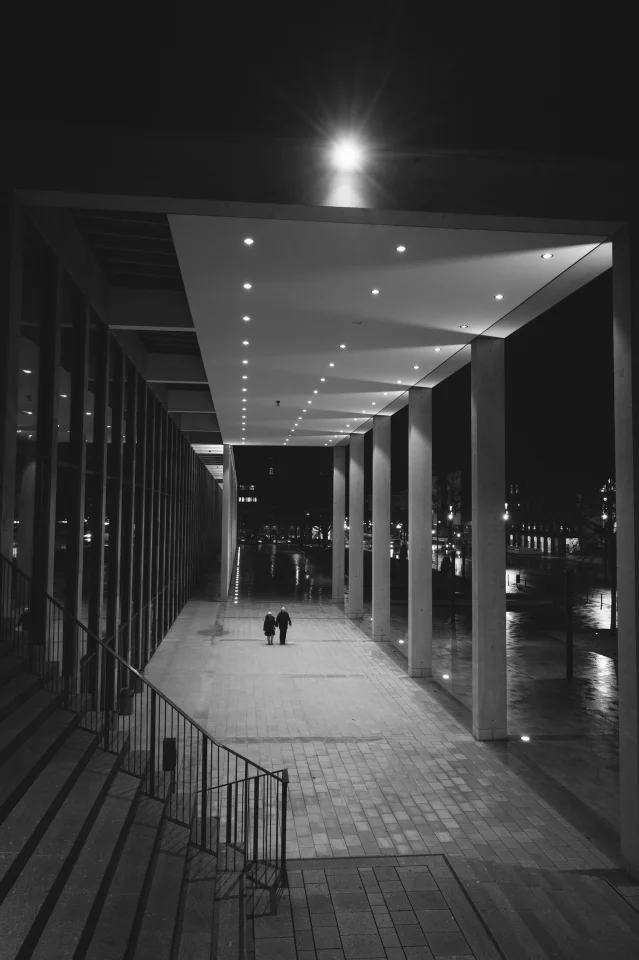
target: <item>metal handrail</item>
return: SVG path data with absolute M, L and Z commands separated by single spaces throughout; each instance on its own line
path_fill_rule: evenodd
M 208 849 L 219 834 L 227 838 L 223 848 L 227 867 L 252 874 L 255 882 L 270 886 L 286 882 L 286 834 L 288 770 L 270 771 L 219 742 L 114 649 L 114 637 L 99 638 L 49 594 L 41 595 L 35 622 L 24 628 L 24 611 L 32 615 L 32 579 L 2 555 L 0 593 L 2 615 L 0 639 L 10 639 L 16 652 L 29 659 L 32 669 L 43 677 L 43 687 L 60 696 L 63 707 L 78 713 L 78 725 L 98 734 L 100 749 L 121 754 L 122 770 L 143 778 L 143 792 L 165 802 L 166 816 L 191 827 L 194 808 L 199 845 Z

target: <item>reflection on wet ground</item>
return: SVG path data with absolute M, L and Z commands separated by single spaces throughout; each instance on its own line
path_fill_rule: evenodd
M 562 634 L 562 612 L 554 608 L 541 605 L 529 609 L 507 610 L 508 725 L 509 736 L 530 736 L 530 742 L 521 745 L 526 757 L 578 796 L 609 823 L 618 827 L 618 691 L 616 639 L 604 634 L 595 635 L 600 611 L 584 607 L 575 609 L 574 672 L 572 681 L 565 678 L 565 640 Z M 449 609 L 439 606 L 433 612 L 433 674 L 436 681 L 470 711 L 472 706 L 471 613 L 469 607 L 458 607 L 453 618 Z M 407 606 L 393 604 L 391 622 L 391 643 L 403 656 L 407 654 Z

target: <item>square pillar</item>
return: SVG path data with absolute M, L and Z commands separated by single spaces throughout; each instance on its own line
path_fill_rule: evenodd
M 504 343 L 501 338 L 479 337 L 473 341 L 471 349 L 471 463 L 472 485 L 472 657 L 473 737 L 482 740 L 506 739 L 507 734 L 507 711 L 505 549 L 504 536 L 505 466 Z
M 231 447 L 228 443 L 223 445 L 223 485 L 222 508 L 222 542 L 221 563 L 220 600 L 226 600 L 228 596 L 230 580 L 232 573 L 232 563 L 231 556 L 232 548 L 231 541 L 234 507 L 233 500 L 234 496 L 231 455 Z
M 639 594 L 637 590 L 637 578 L 639 574 L 639 387 L 639 337 L 632 323 L 632 298 L 637 275 L 637 243 L 627 226 L 613 237 L 613 315 L 616 504 L 617 532 L 618 646 L 620 806 L 620 828 L 621 854 L 628 868 L 635 876 L 639 876 L 639 659 L 637 647 L 637 632 L 639 621 Z
M 349 561 L 347 618 L 360 620 L 363 616 L 363 529 L 364 505 L 364 434 L 353 434 L 350 438 L 349 469 Z
M 332 531 L 332 601 L 342 602 L 344 597 L 345 533 L 345 475 L 346 447 L 334 447 L 333 482 L 333 508 Z
M 373 500 L 372 514 L 373 520 L 372 569 L 372 634 L 375 641 L 390 640 L 390 559 L 391 485 L 391 418 L 387 416 L 374 416 L 373 421 Z
M 432 389 L 414 387 L 409 390 L 408 478 L 408 670 L 411 677 L 432 677 L 432 454 Z

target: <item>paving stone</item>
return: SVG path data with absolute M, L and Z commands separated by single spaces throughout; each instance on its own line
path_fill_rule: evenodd
M 410 910 L 413 909 L 406 893 L 402 891 L 384 893 L 383 895 L 386 904 L 390 911 Z
M 290 918 L 278 916 L 270 916 L 255 919 L 254 924 L 254 930 L 256 938 L 262 939 L 267 938 L 287 938 L 293 936 L 293 924 Z
M 314 929 L 314 934 L 315 946 L 317 950 L 341 948 L 341 940 L 339 930 L 335 927 L 320 927 Z
M 338 913 L 337 916 L 338 927 L 341 935 L 372 934 L 377 934 L 377 927 L 372 912 L 360 912 Z
M 333 891 L 332 896 L 333 905 L 336 912 L 355 911 L 365 911 L 369 909 L 369 899 L 365 892 Z
M 386 958 L 386 953 L 384 947 L 378 935 L 366 935 L 362 936 L 348 936 L 342 937 L 342 942 L 344 954 L 346 960 L 376 960 L 376 958 Z
M 314 951 L 315 947 L 312 930 L 299 930 L 296 928 L 294 937 L 296 946 L 298 953 L 305 951 Z
M 438 933 L 428 933 L 426 937 L 428 945 L 436 957 L 449 957 L 458 954 L 464 955 L 468 953 L 470 949 L 469 945 L 464 937 L 461 933 L 449 932 L 442 932 Z
M 269 938 L 271 939 L 255 940 L 255 960 L 297 960 L 294 938 Z
M 458 931 L 459 928 L 452 914 L 449 910 L 418 910 L 416 914 L 419 924 L 425 932 L 451 932 Z

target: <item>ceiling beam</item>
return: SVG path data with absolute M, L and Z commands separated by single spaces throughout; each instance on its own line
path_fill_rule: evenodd
M 109 326 L 115 330 L 126 330 L 180 332 L 194 329 L 193 323 L 186 295 L 183 290 L 159 290 L 140 288 L 112 287 L 110 297 Z
M 146 379 L 148 383 L 158 382 L 162 383 L 195 384 L 209 385 L 201 358 L 197 356 L 178 354 L 159 354 L 149 353 L 147 360 L 147 368 Z
M 198 414 L 214 413 L 214 406 L 208 391 L 176 390 L 169 390 L 167 394 L 167 408 L 170 413 L 174 413 L 187 414 L 187 413 Z

